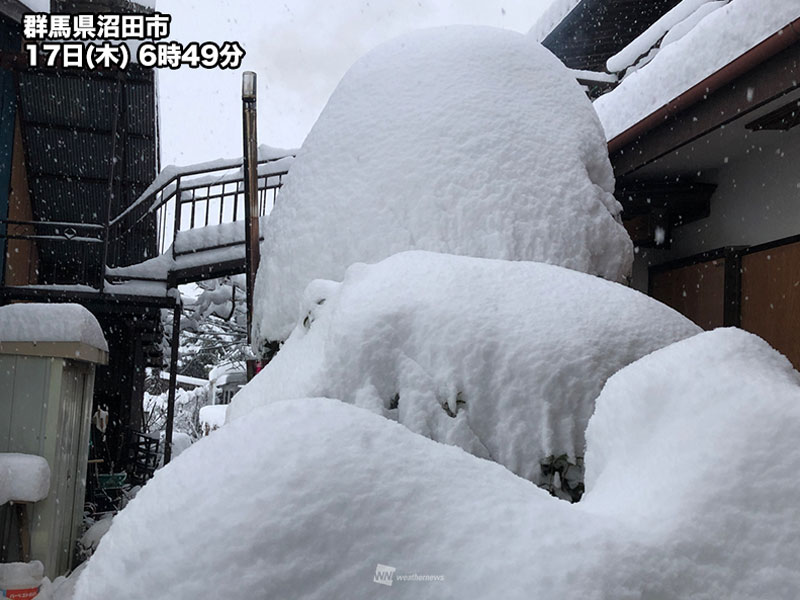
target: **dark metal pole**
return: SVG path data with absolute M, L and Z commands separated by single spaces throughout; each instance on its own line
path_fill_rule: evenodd
M 173 316 L 171 342 L 171 351 L 167 416 L 164 453 L 164 464 L 170 463 L 172 451 L 173 425 L 177 377 L 181 312 L 181 304 L 180 299 L 176 299 L 176 303 L 173 312 Z
M 99 269 L 99 281 L 98 286 L 100 293 L 104 293 L 106 272 L 109 252 L 109 245 L 110 225 L 112 206 L 114 200 L 115 182 L 115 170 L 117 163 L 117 146 L 118 127 L 120 116 L 121 95 L 123 84 L 122 79 L 123 75 L 123 71 L 119 71 L 116 81 L 114 100 L 111 140 L 111 152 L 109 170 L 108 195 L 105 218 L 103 226 L 103 246 L 101 262 Z
M 245 206 L 245 255 L 246 271 L 247 335 L 248 343 L 251 342 L 254 285 L 260 257 L 259 248 L 258 175 L 257 117 L 256 106 L 256 73 L 248 71 L 243 74 L 242 85 L 243 119 L 243 159 Z M 247 364 L 248 381 L 255 375 L 255 362 L 248 359 Z
M 178 176 L 175 184 L 176 185 L 174 199 L 175 203 L 174 212 L 173 236 L 172 245 L 172 258 L 176 259 L 176 244 L 177 236 L 180 230 L 182 218 L 182 205 L 181 198 L 182 194 L 181 189 L 181 176 Z

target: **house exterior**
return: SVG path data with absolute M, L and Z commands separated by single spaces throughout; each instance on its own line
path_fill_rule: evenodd
M 800 368 L 800 126 L 800 10 L 795 3 L 767 2 L 661 3 L 657 17 L 625 46 L 608 46 L 599 56 L 592 35 L 612 40 L 619 23 L 594 17 L 620 10 L 636 13 L 630 2 L 585 0 L 574 7 L 543 41 L 556 54 L 574 62 L 584 52 L 587 62 L 582 68 L 612 67 L 621 82 L 596 95 L 595 105 L 608 135 L 610 156 L 617 180 L 616 196 L 624 207 L 623 220 L 637 249 L 631 285 L 678 309 L 705 329 L 737 325 L 764 338 Z M 591 32 L 581 43 L 576 43 L 575 30 Z M 641 1 L 642 6 L 652 7 L 655 3 Z
M 0 2 L 0 246 L 0 304 L 23 301 L 79 303 L 88 308 L 99 320 L 109 344 L 109 364 L 97 368 L 93 411 L 107 406 L 109 421 L 102 448 L 93 447 L 93 458 L 100 460 L 104 472 L 126 470 L 132 433 L 143 429 L 142 400 L 146 367 L 162 364 L 160 309 L 174 307 L 175 298 L 110 287 L 104 276 L 106 265 L 113 267 L 137 263 L 156 254 L 156 215 L 140 220 L 126 236 L 116 234 L 108 222 L 132 203 L 153 180 L 159 169 L 155 72 L 132 63 L 125 70 L 30 66 L 23 48 L 21 16 L 30 10 L 19 1 Z M 140 12 L 150 10 L 125 0 L 86 1 L 54 0 L 50 6 L 53 13 Z

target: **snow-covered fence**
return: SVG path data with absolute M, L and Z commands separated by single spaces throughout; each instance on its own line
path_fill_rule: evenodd
M 179 232 L 240 221 L 244 218 L 244 188 L 241 158 L 228 160 L 218 160 L 183 167 L 167 166 L 132 205 L 110 221 L 109 237 L 113 241 L 118 241 L 135 231 L 137 225 L 157 213 L 157 246 L 159 254 L 163 254 L 177 237 Z M 264 216 L 270 212 L 293 159 L 293 151 L 275 149 L 263 146 L 259 149 L 258 178 L 258 195 L 259 215 Z

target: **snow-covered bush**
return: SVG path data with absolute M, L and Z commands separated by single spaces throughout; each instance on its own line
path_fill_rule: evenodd
M 320 278 L 340 281 L 346 268 L 356 262 L 376 262 L 400 251 L 415 249 L 481 257 L 546 262 L 620 281 L 629 274 L 633 247 L 619 219 L 620 206 L 613 196 L 614 181 L 602 128 L 589 100 L 568 70 L 532 38 L 506 30 L 476 27 L 452 27 L 412 33 L 379 47 L 358 61 L 343 78 L 300 150 L 265 229 L 261 263 L 256 290 L 257 304 L 254 325 L 257 339 L 284 340 L 291 331 L 302 292 L 310 281 Z
M 97 548 L 102 538 L 108 531 L 112 523 L 113 517 L 113 513 L 107 513 L 96 519 L 89 517 L 84 517 L 84 524 L 85 530 L 77 542 L 78 546 L 77 553 L 80 560 L 85 561 L 92 555 Z
M 616 371 L 651 351 L 701 331 L 697 326 L 667 306 L 620 284 L 556 266 L 411 251 L 397 254 L 375 265 L 355 265 L 347 270 L 343 283 L 316 280 L 307 289 L 296 329 L 274 360 L 233 399 L 228 418 L 236 419 L 256 406 L 275 400 L 319 396 L 339 398 L 396 420 L 423 436 L 458 446 L 480 457 L 493 459 L 524 478 L 544 484 L 541 461 L 564 454 L 573 461 L 583 454 L 585 428 L 604 383 Z
M 179 600 L 214 597 L 243 598 L 369 598 L 383 591 L 375 581 L 378 564 L 396 569 L 391 594 L 403 598 L 549 598 L 695 600 L 790 600 L 800 595 L 796 558 L 800 550 L 800 450 L 795 443 L 800 426 L 800 377 L 784 358 L 755 336 L 736 330 L 717 330 L 675 343 L 626 367 L 608 381 L 587 431 L 587 493 L 577 505 L 560 501 L 499 466 L 421 437 L 384 418 L 334 400 L 303 400 L 273 403 L 231 423 L 196 444 L 159 473 L 115 520 L 78 582 L 76 600 L 170 597 Z M 441 581 L 400 580 L 400 574 L 432 575 Z
M 195 440 L 202 435 L 199 419 L 199 410 L 210 402 L 208 386 L 202 386 L 191 390 L 179 388 L 175 389 L 175 411 L 173 425 L 175 431 L 185 433 Z M 157 394 L 145 392 L 143 400 L 143 407 L 147 432 L 154 432 L 163 431 L 166 427 L 168 399 L 168 390 Z

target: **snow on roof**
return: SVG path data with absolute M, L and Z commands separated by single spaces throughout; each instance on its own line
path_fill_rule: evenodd
M 176 374 L 176 381 L 180 383 L 188 384 L 198 386 L 208 385 L 209 380 L 200 378 L 192 377 L 180 374 Z M 160 373 L 160 378 L 164 380 L 169 380 L 170 376 L 170 372 L 162 371 Z
M 621 208 L 613 196 L 614 180 L 602 131 L 591 104 L 569 70 L 531 37 L 499 28 L 457 26 L 413 32 L 379 47 L 357 61 L 341 81 L 300 150 L 265 229 L 255 295 L 254 339 L 285 339 L 293 328 L 297 304 L 308 282 L 317 278 L 339 280 L 353 262 L 375 262 L 400 251 L 415 249 L 494 258 L 548 262 L 618 281 L 628 276 L 632 258 L 632 244 L 619 219 Z
M 244 363 L 240 361 L 235 361 L 233 362 L 227 362 L 217 365 L 210 370 L 209 375 L 209 381 L 214 381 L 223 375 L 235 373 L 246 373 L 246 368 Z
M 727 4 L 708 13 L 701 13 L 702 18 L 695 22 L 690 15 L 687 19 L 691 29 L 687 31 L 687 20 L 675 23 L 670 20 L 668 24 L 680 29 L 680 36 L 675 35 L 666 46 L 662 46 L 649 63 L 625 77 L 615 89 L 597 99 L 594 104 L 609 141 L 664 106 L 800 16 L 800 3 L 796 0 L 733 0 Z M 641 50 L 636 40 L 631 55 Z M 628 55 L 618 61 L 620 65 L 628 61 Z M 707 10 L 700 6 L 699 11 Z
M 51 471 L 46 459 L 40 456 L 17 453 L 0 453 L 0 506 L 10 501 L 23 502 L 37 502 L 46 498 L 49 492 Z
M 50 13 L 50 0 L 21 0 L 23 4 L 33 12 L 42 13 Z
M 362 406 L 399 421 L 417 433 L 499 462 L 521 476 L 541 484 L 540 461 L 551 455 L 583 456 L 583 433 L 605 380 L 624 365 L 662 346 L 699 332 L 699 328 L 677 312 L 630 288 L 597 277 L 546 264 L 484 259 L 416 251 L 400 253 L 374 265 L 356 265 L 347 270 L 342 284 L 317 280 L 307 288 L 295 331 L 274 359 L 233 399 L 228 418 L 236 420 L 263 403 L 309 396 L 333 397 Z
M 538 42 L 542 42 L 569 14 L 575 8 L 579 5 L 582 0 L 552 0 L 550 6 L 545 10 L 527 34 Z
M 77 304 L 35 303 L 19 303 L 0 307 L 0 342 L 80 342 L 107 352 L 108 346 L 99 323 L 92 313 L 82 306 Z
M 711 2 L 711 0 L 683 0 L 666 13 L 641 34 L 614 56 L 610 57 L 607 62 L 607 68 L 609 72 L 619 72 L 634 64 L 639 57 L 645 54 L 664 37 L 664 35 L 676 25 L 691 16 L 702 6 L 710 3 L 715 7 L 721 4 L 725 4 L 727 0 L 720 2 Z

